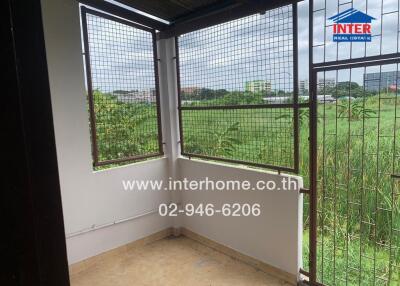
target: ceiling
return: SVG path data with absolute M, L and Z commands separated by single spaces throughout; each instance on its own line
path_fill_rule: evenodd
M 142 11 L 162 19 L 166 20 L 170 22 L 174 22 L 192 15 L 192 13 L 199 13 L 201 12 L 206 13 L 207 11 L 218 10 L 240 4 L 245 3 L 254 2 L 258 2 L 255 0 L 203 0 L 156 0 L 115 0 L 123 4 Z
M 101 0 L 77 0 L 83 4 L 140 24 L 152 28 L 160 32 L 160 38 L 167 38 L 225 22 L 268 10 L 298 2 L 304 0 Z M 131 9 L 140 10 L 135 11 Z

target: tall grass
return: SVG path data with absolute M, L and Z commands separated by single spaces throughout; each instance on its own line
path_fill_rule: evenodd
M 354 115 L 352 110 L 342 111 L 347 103 L 350 110 L 355 102 L 338 102 L 338 104 L 320 105 L 318 111 L 321 118 L 318 130 L 319 149 L 317 158 L 319 171 L 318 180 L 318 210 L 318 259 L 319 279 L 329 285 L 400 285 L 400 231 L 400 183 L 392 179 L 391 174 L 400 174 L 400 119 L 396 119 L 396 103 L 398 110 L 400 103 L 394 98 L 381 100 L 377 97 L 372 97 L 361 103 L 366 113 Z M 301 165 L 302 175 L 307 179 L 309 175 L 308 167 L 309 157 L 304 147 L 308 147 L 308 129 L 303 128 L 301 134 L 302 152 Z M 308 233 L 308 200 L 305 204 L 305 233 Z M 308 263 L 308 240 L 305 238 L 304 250 L 305 255 L 304 260 Z M 381 97 L 390 98 L 389 94 Z
M 318 154 L 317 158 L 319 171 L 318 216 L 318 259 L 319 279 L 329 285 L 400 285 L 400 182 L 392 179 L 391 174 L 400 174 L 400 100 L 388 95 L 380 95 L 389 99 L 381 100 L 376 96 L 357 103 L 344 101 L 319 106 L 318 139 Z M 274 165 L 289 166 L 293 165 L 293 125 L 290 109 L 270 109 L 246 110 L 237 109 L 233 111 L 215 110 L 183 111 L 184 140 L 186 152 Z M 118 102 L 112 97 L 96 92 L 95 97 L 96 106 L 98 125 L 98 136 L 100 160 L 149 152 L 157 150 L 157 130 L 155 107 L 141 102 L 129 104 Z M 309 183 L 309 145 L 308 114 L 302 111 L 300 129 L 300 168 L 306 187 Z M 308 200 L 305 198 L 304 211 L 305 236 L 304 241 L 304 265 L 307 270 L 308 258 L 308 239 L 309 209 Z M 112 139 L 117 142 L 121 137 L 124 144 L 115 146 L 102 143 Z M 259 98 L 254 96 L 250 101 L 258 102 Z
M 390 176 L 394 173 L 400 173 L 400 119 L 395 123 L 396 103 L 399 110 L 399 103 L 395 98 L 379 101 L 378 97 L 372 97 L 358 102 L 340 101 L 335 103 L 319 106 L 318 143 L 319 192 L 318 197 L 318 235 L 319 279 L 329 285 L 360 285 L 386 285 L 390 275 L 391 285 L 400 285 L 400 232 L 395 230 L 400 230 L 400 186 Z M 291 165 L 293 158 L 289 156 L 292 145 L 283 145 L 282 134 L 290 136 L 288 129 L 293 128 L 290 121 L 286 121 L 286 129 L 279 120 L 291 117 L 288 110 L 281 110 L 282 114 L 273 114 L 277 111 L 236 110 L 234 114 L 221 111 L 196 111 L 195 118 L 193 113 L 184 115 L 183 120 L 186 133 L 186 151 L 217 155 L 223 157 L 232 157 L 254 162 Z M 300 169 L 306 185 L 308 185 L 309 169 L 308 118 L 303 114 L 300 127 Z M 304 206 L 305 233 L 308 233 L 308 200 Z M 222 142 L 232 142 L 227 147 L 229 152 L 224 152 L 222 147 L 215 148 L 215 141 Z M 235 123 L 235 129 L 228 132 L 231 123 Z M 306 256 L 308 240 L 304 241 Z M 225 139 L 212 139 L 222 135 Z M 380 95 L 386 98 L 390 95 Z

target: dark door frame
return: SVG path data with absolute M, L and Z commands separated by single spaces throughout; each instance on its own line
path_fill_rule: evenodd
M 308 284 L 312 286 L 324 286 L 317 281 L 317 272 L 318 268 L 317 261 L 317 240 L 318 218 L 318 161 L 317 163 L 318 147 L 317 129 L 318 127 L 318 99 L 317 76 L 318 72 L 347 69 L 380 65 L 391 64 L 400 62 L 400 53 L 387 54 L 383 54 L 375 56 L 367 56 L 359 58 L 333 61 L 318 63 L 314 63 L 313 58 L 313 43 L 314 37 L 313 32 L 313 28 L 309 28 L 309 35 L 309 108 L 310 112 L 309 121 L 310 162 L 309 163 L 310 185 L 310 189 L 308 193 L 310 196 L 310 205 L 309 209 L 310 215 L 310 231 L 309 248 L 310 252 L 309 259 L 309 271 L 307 272 L 302 270 L 301 273 L 309 278 Z M 309 0 L 309 27 L 313 27 L 314 21 L 314 0 Z
M 68 267 L 56 152 L 50 92 L 46 59 L 40 0 L 24 1 L 9 0 L 1 2 L 3 53 L 6 80 L 3 86 L 7 89 L 2 98 L 2 113 L 3 125 L 2 140 L 5 145 L 2 155 L 4 171 L 2 181 L 0 208 L 1 217 L 6 227 L 0 242 L 1 266 L 0 285 L 29 285 L 68 286 L 69 282 Z
M 317 114 L 318 110 L 317 89 L 317 77 L 319 72 L 336 71 L 364 67 L 377 66 L 400 63 L 400 53 L 386 55 L 366 57 L 362 58 L 343 61 L 330 62 L 325 64 L 310 64 L 311 78 L 310 83 L 312 84 L 310 90 L 310 152 L 312 160 L 310 160 L 310 190 L 310 244 L 310 270 L 309 274 L 312 285 L 323 285 L 317 282 L 317 239 L 318 219 L 317 215 L 318 211 L 318 186 L 317 182 L 318 178 L 318 165 L 317 161 L 318 151 L 317 128 L 318 122 Z M 394 177 L 397 175 L 391 175 Z

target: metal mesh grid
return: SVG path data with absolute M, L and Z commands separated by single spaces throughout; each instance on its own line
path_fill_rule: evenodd
M 273 109 L 255 109 L 251 109 L 191 110 L 185 110 L 182 112 L 183 120 L 183 134 L 186 141 L 185 148 L 185 152 L 196 155 L 212 157 L 238 161 L 238 159 L 256 164 L 275 166 L 293 166 L 293 153 L 286 151 L 294 148 L 293 143 L 294 130 L 293 121 L 293 110 L 277 108 Z
M 314 0 L 314 23 L 313 28 L 314 40 L 313 45 L 314 63 L 318 63 L 359 58 L 370 56 L 378 56 L 399 53 L 399 41 L 400 30 L 398 25 L 399 17 L 399 1 L 396 0 L 392 1 L 372 0 L 356 1 L 349 0 L 345 1 L 339 0 Z M 363 42 L 345 42 L 337 43 L 332 41 L 333 35 L 333 27 L 334 23 L 329 18 L 350 8 L 354 8 L 375 18 L 377 20 L 372 20 L 372 41 L 367 43 Z
M 399 9 L 400 1 L 369 0 L 365 1 L 339 0 L 332 1 L 322 0 L 310 1 L 310 24 L 312 28 L 310 62 L 312 99 L 310 111 L 314 114 L 318 111 L 318 118 L 311 120 L 311 124 L 317 126 L 310 130 L 312 165 L 310 176 L 311 187 L 310 208 L 310 281 L 329 285 L 400 285 L 399 250 L 400 244 L 398 227 L 400 222 L 399 195 L 398 165 L 400 161 L 398 153 L 399 127 L 398 64 L 400 60 L 399 53 Z M 348 9 L 356 9 L 375 18 L 372 22 L 372 42 L 353 42 L 337 43 L 333 41 L 333 22 L 329 18 Z
M 293 17 L 297 10 L 296 6 L 289 5 L 265 12 L 196 31 L 180 36 L 177 43 L 178 47 L 179 89 L 181 117 L 181 135 L 182 151 L 183 155 L 208 157 L 293 171 L 296 164 L 295 152 L 296 112 L 297 95 L 294 90 L 294 83 L 297 79 L 295 63 L 295 30 Z M 217 146 L 212 146 L 212 140 L 222 134 L 231 140 L 227 145 L 232 145 L 226 150 Z M 231 137 L 224 131 L 235 125 L 241 135 Z M 207 124 L 216 127 L 212 129 L 207 128 Z M 211 117 L 215 122 L 210 121 Z
M 132 23 L 97 12 L 82 8 L 82 15 L 83 32 L 85 48 L 89 104 L 91 119 L 91 129 L 94 160 L 94 165 L 101 165 L 110 163 L 134 160 L 157 155 L 162 152 L 160 141 L 161 136 L 159 116 L 158 85 L 156 75 L 154 31 L 139 27 Z
M 400 182 L 399 178 L 400 164 L 400 99 L 397 84 L 400 75 L 398 64 L 391 64 L 321 72 L 317 75 L 319 80 L 334 79 L 335 85 L 329 89 L 326 84 L 319 92 L 325 97 L 332 95 L 338 99 L 334 102 L 320 102 L 318 106 L 319 120 L 318 130 L 319 136 L 318 143 L 318 232 L 317 247 L 318 259 L 317 263 L 318 281 L 326 285 L 400 285 Z M 364 78 L 373 78 L 379 81 L 378 86 L 365 84 Z M 387 87 L 387 77 L 394 78 L 394 86 Z M 362 86 L 357 88 L 356 82 Z
M 284 103 L 293 102 L 293 17 L 292 6 L 286 6 L 268 11 L 264 14 L 258 14 L 182 35 L 179 40 L 180 79 L 182 106 L 203 106 L 253 104 Z

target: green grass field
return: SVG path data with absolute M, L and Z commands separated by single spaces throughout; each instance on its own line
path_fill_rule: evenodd
M 389 94 L 385 95 L 381 94 L 382 101 L 376 96 L 372 96 L 352 102 L 344 101 L 319 106 L 318 140 L 319 144 L 318 164 L 319 168 L 319 211 L 318 247 L 319 279 L 329 285 L 400 285 L 400 182 L 392 179 L 390 174 L 400 174 L 400 100 Z M 234 110 L 202 110 L 182 112 L 183 122 L 185 151 L 191 153 L 287 167 L 293 165 L 293 130 L 292 111 L 288 109 L 236 109 Z M 157 152 L 157 135 L 156 114 L 154 105 L 141 103 L 121 103 L 111 96 L 97 93 L 95 100 L 96 106 L 99 148 L 100 159 L 107 159 Z M 300 124 L 300 170 L 307 186 L 309 177 L 308 114 L 302 110 Z M 307 269 L 308 253 L 308 203 L 305 199 L 304 210 L 304 268 Z M 255 98 L 246 99 L 246 103 L 259 102 L 260 98 Z M 124 142 L 114 146 L 108 142 Z

